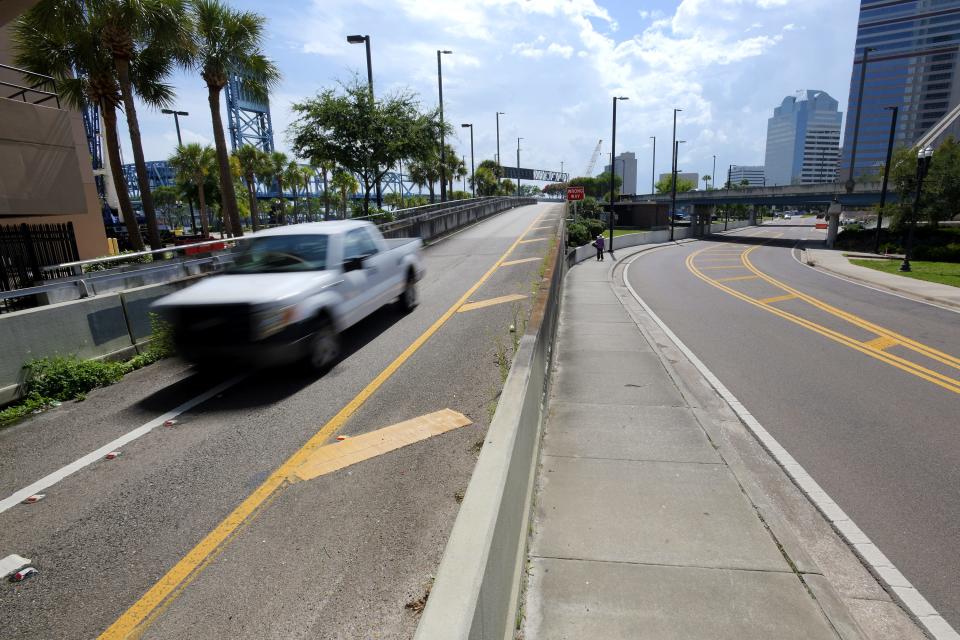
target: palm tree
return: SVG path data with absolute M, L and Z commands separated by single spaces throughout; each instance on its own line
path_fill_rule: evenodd
M 100 0 L 86 3 L 92 27 L 99 34 L 104 46 L 111 56 L 118 80 L 131 142 L 142 205 L 147 222 L 149 240 L 153 249 L 162 248 L 142 145 L 134 95 L 135 91 L 146 104 L 156 107 L 168 106 L 173 97 L 173 89 L 161 80 L 170 74 L 174 60 L 186 63 L 189 52 L 189 21 L 184 0 Z M 135 79 L 146 75 L 161 81 L 136 87 Z
M 310 184 L 315 176 L 315 169 L 310 166 L 300 166 L 299 169 L 300 178 L 304 188 L 302 192 L 306 199 L 307 211 L 307 218 L 309 221 L 312 208 L 310 204 Z
M 319 159 L 314 157 L 310 159 L 310 165 L 313 169 L 321 172 L 323 183 L 324 215 L 324 219 L 328 219 L 330 213 L 329 206 L 330 204 L 328 194 L 328 175 L 335 167 L 335 163 L 328 161 Z
M 203 236 L 208 239 L 210 233 L 209 224 L 206 206 L 204 183 L 214 169 L 216 162 L 216 155 L 214 149 L 208 145 L 204 146 L 197 143 L 191 143 L 178 147 L 175 154 L 169 160 L 170 165 L 177 171 L 185 183 L 195 186 L 198 192 L 201 225 Z M 233 187 L 231 179 L 230 188 L 231 192 Z
M 435 202 L 435 183 L 440 179 L 439 166 L 439 160 L 434 156 L 422 159 L 416 159 L 407 163 L 407 172 L 410 177 L 411 181 L 419 187 L 427 187 L 428 189 L 431 203 Z
M 282 173 L 284 183 L 291 188 L 292 198 L 293 203 L 292 210 L 294 223 L 299 222 L 298 217 L 298 204 L 297 200 L 298 192 L 298 188 L 302 181 L 302 176 L 299 166 L 295 160 L 288 162 Z
M 235 194 L 233 190 L 227 150 L 220 109 L 220 95 L 232 74 L 238 74 L 243 89 L 248 95 L 265 99 L 269 88 L 278 82 L 280 75 L 278 69 L 263 53 L 261 49 L 266 18 L 254 12 L 235 10 L 218 0 L 192 0 L 195 29 L 195 50 L 192 61 L 208 87 L 208 101 L 211 113 L 224 211 L 234 235 L 242 235 Z
M 234 155 L 237 159 L 246 186 L 248 197 L 253 232 L 259 231 L 259 217 L 258 202 L 256 196 L 256 180 L 258 176 L 262 180 L 271 172 L 268 154 L 255 146 L 247 144 L 239 148 Z
M 269 169 L 269 176 L 276 184 L 280 205 L 280 212 L 277 220 L 281 224 L 285 224 L 285 218 L 284 187 L 286 184 L 284 176 L 284 171 L 289 160 L 286 154 L 282 152 L 274 151 L 269 154 L 267 158 Z
M 85 3 L 75 0 L 42 0 L 17 20 L 13 29 L 16 64 L 30 71 L 55 77 L 61 98 L 71 107 L 80 110 L 91 104 L 97 105 L 103 118 L 106 147 L 122 216 L 127 231 L 129 244 L 134 251 L 144 251 L 144 245 L 123 172 L 117 129 L 117 109 L 121 101 L 120 89 L 110 55 L 103 47 L 99 35 L 91 26 Z M 157 78 L 138 77 L 135 82 L 153 81 Z
M 347 200 L 349 196 L 357 192 L 360 187 L 358 182 L 352 174 L 344 170 L 340 169 L 335 171 L 331 180 L 331 185 L 335 190 L 339 192 L 341 200 L 341 210 L 343 219 L 347 218 Z

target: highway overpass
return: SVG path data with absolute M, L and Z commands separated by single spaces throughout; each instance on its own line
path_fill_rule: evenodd
M 677 205 L 715 205 L 738 204 L 764 206 L 791 206 L 828 205 L 835 201 L 846 207 L 868 207 L 880 203 L 881 182 L 856 184 L 853 193 L 848 194 L 842 183 L 826 183 L 803 185 L 775 186 L 701 191 L 697 190 L 676 194 Z M 634 197 L 634 201 L 670 202 L 670 193 L 638 195 Z M 898 201 L 898 194 L 888 187 L 887 201 L 894 202 Z

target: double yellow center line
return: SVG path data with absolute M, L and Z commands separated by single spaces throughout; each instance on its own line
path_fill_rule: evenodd
M 886 351 L 894 347 L 900 347 L 952 369 L 960 370 L 960 359 L 833 306 L 800 291 L 762 272 L 753 265 L 749 256 L 760 246 L 754 246 L 741 252 L 739 256 L 740 264 L 735 266 L 751 272 L 750 277 L 712 278 L 702 272 L 710 267 L 698 267 L 695 260 L 713 249 L 709 247 L 693 253 L 686 258 L 686 266 L 691 273 L 700 279 L 734 297 L 848 347 L 960 395 L 960 380 L 903 357 Z M 871 340 L 861 341 L 795 314 L 773 306 L 777 302 L 798 299 L 818 309 L 876 335 Z M 758 278 L 783 291 L 783 295 L 755 298 L 724 284 L 723 281 L 754 279 Z

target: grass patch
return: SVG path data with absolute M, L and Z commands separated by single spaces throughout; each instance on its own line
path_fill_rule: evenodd
M 874 260 L 850 259 L 851 263 L 857 265 L 889 273 L 937 283 L 960 287 L 960 263 L 942 262 L 910 261 L 911 272 L 902 272 L 898 271 L 901 260 Z
M 42 358 L 27 363 L 26 395 L 16 403 L 0 411 L 0 428 L 9 425 L 31 414 L 35 414 L 68 400 L 84 401 L 87 393 L 97 388 L 111 385 L 119 381 L 126 374 L 171 355 L 173 348 L 170 327 L 155 314 L 151 314 L 152 337 L 146 352 L 124 361 L 82 360 L 74 356 L 58 356 Z

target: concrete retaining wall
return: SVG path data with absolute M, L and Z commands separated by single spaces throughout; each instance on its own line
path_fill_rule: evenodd
M 526 553 L 526 540 L 545 401 L 547 396 L 549 378 L 548 374 L 559 313 L 559 294 L 566 268 L 564 243 L 559 241 L 549 288 L 542 292 L 532 316 L 527 334 L 523 336 L 446 548 L 425 610 L 415 636 L 416 640 L 495 639 L 512 638 Z
M 660 230 L 640 232 L 617 237 L 614 238 L 614 251 L 640 245 L 661 243 L 669 241 L 669 228 Z M 568 267 L 588 259 L 596 256 L 596 249 L 589 244 L 577 248 L 568 254 Z M 674 240 L 681 240 L 692 237 L 692 227 L 674 227 Z M 749 226 L 749 221 L 730 221 L 727 225 L 727 230 L 733 230 Z M 724 223 L 715 223 L 711 225 L 711 234 L 724 232 Z
M 0 406 L 19 397 L 23 380 L 23 365 L 33 359 L 58 355 L 75 355 L 83 359 L 122 358 L 132 356 L 149 341 L 151 333 L 148 305 L 158 298 L 190 284 L 194 279 L 185 279 L 175 282 L 148 286 L 115 293 L 49 305 L 7 314 L 0 316 L 0 350 L 3 354 L 0 364 Z

